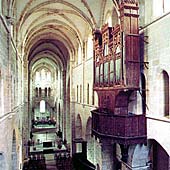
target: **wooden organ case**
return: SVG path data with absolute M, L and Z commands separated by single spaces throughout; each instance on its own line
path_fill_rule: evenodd
M 146 142 L 146 118 L 144 114 L 138 115 L 129 111 L 129 104 L 132 100 L 136 100 L 133 105 L 137 105 L 137 90 L 139 89 L 140 73 L 139 41 L 138 18 L 138 3 L 134 0 L 122 0 L 119 6 L 120 10 L 120 25 L 116 25 L 113 27 L 108 27 L 108 24 L 105 25 L 99 30 L 94 31 L 93 35 L 94 53 L 94 91 L 96 91 L 98 95 L 99 107 L 98 109 L 92 111 L 92 134 L 100 138 L 109 138 L 113 140 L 113 143 L 118 143 L 124 145 L 137 144 Z

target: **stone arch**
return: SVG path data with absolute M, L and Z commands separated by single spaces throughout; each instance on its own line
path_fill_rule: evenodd
M 91 133 L 92 129 L 92 119 L 90 116 L 87 121 L 86 128 L 86 134 L 87 148 L 87 159 L 92 162 L 94 162 L 94 142 L 92 136 L 92 131 Z
M 149 146 L 147 145 L 142 144 L 138 144 L 136 145 L 132 145 L 129 147 L 128 154 L 128 163 L 133 167 L 143 167 L 148 166 L 148 162 L 150 161 L 149 158 Z
M 16 143 L 16 134 L 14 129 L 13 131 L 12 144 L 12 148 L 11 161 L 11 165 L 12 169 L 11 167 L 12 170 L 17 170 L 17 152 L 16 148 L 17 150 Z
M 165 149 L 156 141 L 156 140 L 152 139 L 147 140 L 149 141 L 149 146 L 150 144 L 149 151 L 149 159 L 150 159 L 148 163 L 151 168 L 155 167 L 154 168 L 154 170 L 162 170 L 169 169 L 169 156 Z

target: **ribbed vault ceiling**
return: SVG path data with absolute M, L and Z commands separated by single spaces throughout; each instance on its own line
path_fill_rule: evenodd
M 56 63 L 62 63 L 63 67 L 65 67 L 68 60 L 73 59 L 76 53 L 79 44 L 82 47 L 83 42 L 91 31 L 95 28 L 99 28 L 104 19 L 104 12 L 106 8 L 108 9 L 113 6 L 113 0 L 47 0 L 25 0 L 23 1 L 17 0 L 17 22 L 18 42 L 19 42 L 18 46 L 23 47 L 24 55 L 25 59 L 30 61 L 39 56 L 43 56 L 39 54 L 45 53 L 52 57 L 56 57 Z

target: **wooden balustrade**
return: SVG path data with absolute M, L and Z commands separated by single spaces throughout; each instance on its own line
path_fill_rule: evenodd
M 92 111 L 92 130 L 93 134 L 99 137 L 105 138 L 106 136 L 107 138 L 109 137 L 113 139 L 113 141 L 122 144 L 129 144 L 142 143 L 146 142 L 146 119 L 145 115 L 137 115 L 133 114 L 129 115 L 117 115 L 105 113 L 101 113 L 97 111 Z

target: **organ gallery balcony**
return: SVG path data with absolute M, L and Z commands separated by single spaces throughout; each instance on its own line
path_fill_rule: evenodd
M 102 138 L 111 138 L 113 141 L 113 143 L 117 143 L 127 145 L 131 144 L 144 143 L 146 142 L 146 119 L 145 115 L 137 115 L 133 114 L 127 115 L 113 115 L 111 112 L 110 115 L 107 111 L 106 113 L 100 110 L 96 110 L 92 111 L 92 134 L 101 139 Z

